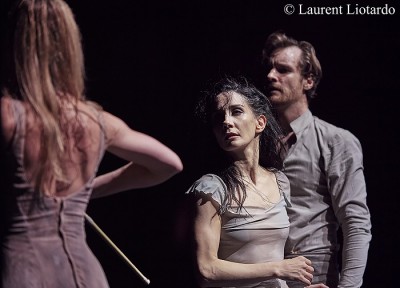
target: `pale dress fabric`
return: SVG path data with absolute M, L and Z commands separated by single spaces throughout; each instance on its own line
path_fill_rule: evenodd
M 222 222 L 220 243 L 219 250 L 219 258 L 230 261 L 240 263 L 257 263 L 274 261 L 278 261 L 284 259 L 284 247 L 289 231 L 289 221 L 286 209 L 288 203 L 287 199 L 290 193 L 288 180 L 282 172 L 276 171 L 276 177 L 280 193 L 280 197 L 279 201 L 267 209 L 256 207 L 246 206 L 238 213 L 236 208 L 222 207 L 223 214 L 221 216 Z M 187 193 L 195 193 L 197 197 L 208 197 L 220 205 L 224 202 L 226 187 L 221 178 L 213 174 L 205 174 L 191 186 Z M 264 288 L 282 288 L 287 287 L 285 281 L 278 279 L 272 279 L 267 281 L 257 282 L 250 285 L 234 286 L 229 287 L 253 288 L 257 287 Z
M 6 200 L 1 205 L 1 209 L 6 209 L 3 214 L 7 215 L 7 220 L 3 219 L 5 228 L 4 236 L 1 243 L 1 287 L 6 288 L 73 288 L 77 287 L 102 288 L 109 287 L 103 270 L 87 244 L 85 232 L 84 217 L 91 191 L 95 172 L 86 184 L 81 189 L 64 197 L 44 197 L 34 191 L 27 182 L 24 167 L 24 152 L 31 143 L 31 139 L 26 139 L 25 122 L 26 117 L 24 107 L 19 101 L 13 100 L 16 122 L 15 136 L 11 145 L 6 164 L 10 177 L 5 180 L 5 185 L 0 190 Z M 100 143 L 95 162 L 99 163 L 104 151 L 104 133 L 100 132 Z

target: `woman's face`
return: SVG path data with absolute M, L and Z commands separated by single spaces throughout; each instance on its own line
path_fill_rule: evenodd
M 213 116 L 213 131 L 217 141 L 221 148 L 226 151 L 243 151 L 250 143 L 254 142 L 256 137 L 265 127 L 265 117 L 263 116 L 256 117 L 252 110 L 243 96 L 235 92 L 232 91 L 219 94 L 217 97 L 217 105 L 216 110 Z

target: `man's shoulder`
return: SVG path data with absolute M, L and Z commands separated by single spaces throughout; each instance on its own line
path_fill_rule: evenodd
M 343 144 L 350 142 L 354 142 L 358 143 L 359 141 L 358 139 L 353 133 L 346 129 L 333 124 L 321 119 L 317 116 L 313 116 L 315 129 L 316 129 L 317 133 L 321 135 L 326 141 L 330 142 L 334 141 L 335 142 L 339 142 Z

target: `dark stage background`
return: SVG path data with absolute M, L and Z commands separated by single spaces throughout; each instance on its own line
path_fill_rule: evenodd
M 107 110 L 121 117 L 133 128 L 152 135 L 174 149 L 184 161 L 184 171 L 165 183 L 156 187 L 127 192 L 101 199 L 93 200 L 88 207 L 88 213 L 151 282 L 150 287 L 196 287 L 194 283 L 186 227 L 187 214 L 183 200 L 183 194 L 192 182 L 207 172 L 207 156 L 193 118 L 194 101 L 213 79 L 226 74 L 246 76 L 262 90 L 265 74 L 260 59 L 262 46 L 268 34 L 280 28 L 297 39 L 310 41 L 315 47 L 322 65 L 324 75 L 318 90 L 318 98 L 311 103 L 313 113 L 323 119 L 353 132 L 363 144 L 365 170 L 368 192 L 368 203 L 371 211 L 373 235 L 363 287 L 397 287 L 396 275 L 398 256 L 398 206 L 397 202 L 398 182 L 399 115 L 398 106 L 400 74 L 400 30 L 400 1 L 359 1 L 358 7 L 387 5 L 395 8 L 395 15 L 312 15 L 284 14 L 284 5 L 291 3 L 298 7 L 293 1 L 242 0 L 238 1 L 199 1 L 125 0 L 103 1 L 76 0 L 68 2 L 74 11 L 82 33 L 87 66 L 87 96 L 98 102 Z M 148 287 L 88 225 L 87 230 L 88 242 L 104 268 L 112 287 Z M 304 6 L 332 7 L 347 4 L 342 1 L 304 1 Z M 105 172 L 123 163 L 107 154 L 99 172 Z

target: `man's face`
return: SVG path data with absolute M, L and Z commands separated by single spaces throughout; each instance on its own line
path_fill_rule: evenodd
M 267 95 L 274 106 L 286 106 L 304 99 L 305 95 L 304 90 L 305 79 L 302 77 L 299 66 L 299 62 L 302 51 L 297 46 L 294 46 L 276 50 L 270 57 L 267 73 L 268 89 L 268 93 Z

